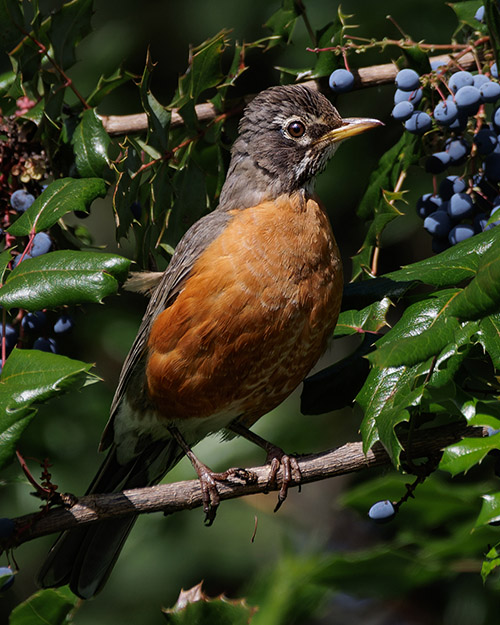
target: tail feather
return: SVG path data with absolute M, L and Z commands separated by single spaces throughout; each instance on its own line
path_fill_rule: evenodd
M 82 599 L 89 599 L 100 591 L 106 582 L 137 517 L 135 516 L 123 518 L 110 520 L 87 527 L 76 528 L 62 533 L 52 547 L 37 577 L 37 583 L 41 588 L 58 587 L 69 583 L 71 590 Z M 124 465 L 118 464 L 115 447 L 111 448 L 104 462 L 86 494 L 113 492 L 156 484 L 183 457 L 183 452 L 174 441 L 158 441 L 147 446 L 136 458 Z

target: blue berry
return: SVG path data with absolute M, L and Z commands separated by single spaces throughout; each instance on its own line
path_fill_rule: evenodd
M 465 130 L 467 128 L 468 120 L 468 116 L 466 112 L 459 111 L 457 117 L 453 123 L 448 126 L 448 127 L 456 132 Z
M 439 194 L 443 200 L 449 200 L 454 193 L 459 193 L 465 191 L 467 185 L 463 178 L 456 175 L 452 175 L 447 177 L 442 180 L 439 186 Z
M 9 518 L 0 518 L 0 540 L 5 540 L 10 538 L 13 534 L 15 530 L 15 524 L 13 520 Z
M 5 337 L 6 349 L 7 353 L 10 353 L 17 343 L 18 339 L 18 332 L 13 326 L 9 324 L 5 324 Z M 4 335 L 3 330 L 3 326 L 0 322 L 0 341 Z
M 28 312 L 23 318 L 21 324 L 24 329 L 31 332 L 40 331 L 46 323 L 46 314 L 42 311 Z
M 434 109 L 434 117 L 436 121 L 442 125 L 447 126 L 452 124 L 456 119 L 458 115 L 458 108 L 453 100 L 449 100 L 445 101 L 440 101 Z
M 430 60 L 430 64 L 431 68 L 433 71 L 437 71 L 441 68 L 445 69 L 447 65 L 446 61 L 440 60 Z
M 412 115 L 405 123 L 405 128 L 410 132 L 414 134 L 422 134 L 426 132 L 431 128 L 432 124 L 432 120 L 430 116 L 426 113 L 421 111 L 415 111 Z
M 74 326 L 73 320 L 70 316 L 66 314 L 62 314 L 56 321 L 53 329 L 56 334 L 62 334 L 67 332 L 71 330 Z
M 500 107 L 495 110 L 493 114 L 492 119 L 493 126 L 496 132 L 499 133 L 500 131 Z
M 493 63 L 490 69 L 490 71 L 492 75 L 494 78 L 498 78 L 498 73 L 497 62 Z
M 404 91 L 409 92 L 419 88 L 420 84 L 419 76 L 417 72 L 411 69 L 401 69 L 396 76 L 395 81 L 397 88 Z
M 488 103 L 496 102 L 500 97 L 500 84 L 496 82 L 488 81 L 481 85 L 479 89 L 481 96 L 482 101 Z
M 475 234 L 474 227 L 468 224 L 460 224 L 451 229 L 448 238 L 452 246 L 471 237 Z
M 476 88 L 472 86 L 462 86 L 456 93 L 455 98 L 455 102 L 458 109 L 465 112 L 469 115 L 472 115 L 476 113 L 479 107 L 481 100 L 481 92 Z
M 354 78 L 353 74 L 349 71 L 345 69 L 338 69 L 333 71 L 329 78 L 329 85 L 332 90 L 336 93 L 343 93 L 351 90 L 354 84 Z
M 0 567 L 0 592 L 3 592 L 9 589 L 13 585 L 15 577 L 14 573 L 10 567 Z
M 465 86 L 472 86 L 474 81 L 473 75 L 469 72 L 465 71 L 459 71 L 452 75 L 448 83 L 449 88 L 455 93 L 461 88 Z
M 463 139 L 459 138 L 460 139 L 450 140 L 445 143 L 446 150 L 450 155 L 451 161 L 455 164 L 459 163 L 465 160 L 470 151 L 470 147 Z
M 372 505 L 368 513 L 369 518 L 377 522 L 381 523 L 386 522 L 390 520 L 395 516 L 396 512 L 393 504 L 388 500 L 380 501 Z
M 500 429 L 495 429 L 491 426 L 486 426 L 486 430 L 487 434 L 488 437 L 493 436 L 499 433 L 500 433 Z
M 10 199 L 10 203 L 13 208 L 18 212 L 24 212 L 33 204 L 35 200 L 34 196 L 23 189 L 18 189 L 11 195 Z
M 472 214 L 473 210 L 473 201 L 470 195 L 465 193 L 456 193 L 452 195 L 449 201 L 448 209 L 448 213 L 452 219 L 460 219 L 468 217 Z
M 392 115 L 395 120 L 400 121 L 406 121 L 412 114 L 414 110 L 414 107 L 412 103 L 408 101 L 401 101 L 395 105 L 392 111 Z
M 43 232 L 38 232 L 34 237 L 32 242 L 32 246 L 30 252 L 31 256 L 34 257 L 42 255 L 46 253 L 50 250 L 52 245 L 52 241 L 50 237 L 47 233 Z
M 497 144 L 498 139 L 496 134 L 491 130 L 487 128 L 483 128 L 476 134 L 473 140 L 477 148 L 477 152 L 481 155 L 486 155 L 491 153 L 495 148 Z
M 420 217 L 424 219 L 431 214 L 436 211 L 442 208 L 442 200 L 439 196 L 428 193 L 419 198 L 417 202 L 417 212 Z
M 24 254 L 24 257 L 22 253 L 20 253 L 13 259 L 12 264 L 13 269 L 17 267 L 19 263 L 32 258 L 32 255 L 29 253 Z
M 484 231 L 488 221 L 488 216 L 484 213 L 479 213 L 473 217 L 473 222 L 474 231 L 477 235 L 477 233 Z
M 479 89 L 485 83 L 490 82 L 490 80 L 486 75 L 482 74 L 476 74 L 478 75 L 474 75 L 473 82 L 473 86 Z
M 424 221 L 424 227 L 432 236 L 443 237 L 447 236 L 452 226 L 451 218 L 446 210 L 438 210 L 426 217 Z
M 40 337 L 35 340 L 33 345 L 33 349 L 36 349 L 41 351 L 54 353 L 58 353 L 57 345 L 55 339 L 49 338 Z
M 444 171 L 451 163 L 451 159 L 449 153 L 445 151 L 435 153 L 428 157 L 425 164 L 425 168 L 427 172 L 434 174 L 438 174 Z
M 480 22 L 484 22 L 485 8 L 483 5 L 479 7 L 474 16 L 475 19 Z
M 419 103 L 423 96 L 423 92 L 422 87 L 411 92 L 404 91 L 399 89 L 397 89 L 394 95 L 394 104 L 397 104 L 401 102 L 408 101 L 415 105 Z

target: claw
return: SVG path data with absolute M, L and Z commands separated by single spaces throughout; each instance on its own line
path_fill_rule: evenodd
M 289 487 L 292 482 L 296 482 L 300 483 L 301 479 L 301 473 L 296 456 L 285 454 L 282 449 L 274 446 L 268 449 L 267 461 L 270 465 L 268 484 L 277 483 L 277 474 L 280 468 L 282 469 L 282 481 L 280 490 L 278 494 L 278 500 L 273 512 L 278 510 L 286 499 Z
M 232 468 L 220 473 L 216 473 L 212 471 L 205 465 L 198 461 L 197 470 L 202 493 L 203 510 L 205 514 L 204 522 L 207 527 L 212 525 L 215 519 L 218 507 L 220 503 L 220 497 L 216 482 L 227 482 L 233 480 L 238 480 L 248 484 L 254 483 L 257 479 L 256 473 L 240 468 Z

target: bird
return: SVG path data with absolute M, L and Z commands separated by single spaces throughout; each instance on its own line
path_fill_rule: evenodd
M 323 353 L 337 323 L 343 288 L 342 259 L 325 209 L 314 191 L 314 182 L 343 140 L 383 124 L 373 118 L 342 118 L 327 97 L 306 85 L 273 86 L 256 95 L 244 109 L 217 208 L 197 221 L 180 240 L 164 273 L 144 273 L 131 288 L 150 291 L 150 299 L 136 338 L 125 360 L 99 449 L 108 453 L 86 494 L 114 492 L 156 484 L 187 454 L 200 480 L 207 523 L 212 523 L 218 503 L 217 481 L 234 478 L 251 481 L 253 475 L 238 467 L 217 475 L 195 456 L 191 448 L 206 436 L 217 432 L 243 436 L 265 449 L 270 467 L 269 480 L 275 480 L 281 467 L 283 476 L 277 507 L 284 501 L 289 482 L 301 479 L 297 459 L 248 429 L 261 417 L 280 404 L 301 383 Z M 87 600 L 102 590 L 136 518 L 128 517 L 64 531 L 56 541 L 36 577 L 41 588 L 69 585 L 74 594 Z

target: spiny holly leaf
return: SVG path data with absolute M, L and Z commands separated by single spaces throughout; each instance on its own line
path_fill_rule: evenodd
M 201 583 L 186 591 L 182 590 L 174 607 L 170 609 L 162 609 L 167 623 L 171 625 L 191 625 L 198 623 L 205 625 L 249 625 L 257 608 L 249 607 L 244 600 L 230 600 L 222 595 L 216 598 L 211 598 L 203 593 Z
M 10 249 L 6 249 L 1 253 L 0 254 L 0 285 L 3 281 L 4 275 L 8 265 L 12 258 Z
M 38 232 L 49 228 L 57 222 L 62 216 L 68 212 L 77 210 L 86 211 L 94 199 L 106 196 L 106 184 L 101 178 L 90 178 L 80 179 L 64 178 L 55 181 L 48 186 L 27 211 L 20 216 L 8 229 L 9 233 L 15 236 L 28 236 L 32 231 Z
M 432 356 L 439 354 L 446 346 L 456 340 L 461 328 L 456 318 L 448 315 L 447 310 L 458 291 L 454 289 L 448 289 L 416 303 L 407 308 L 398 322 L 378 343 L 372 359 L 378 366 L 398 366 L 402 364 L 412 365 L 425 360 Z
M 500 240 L 497 239 L 493 245 L 487 250 L 481 260 L 475 277 L 454 299 L 451 303 L 448 312 L 449 315 L 454 315 L 462 319 L 477 319 L 490 314 L 499 312 L 500 306 Z
M 17 307 L 32 311 L 64 305 L 92 302 L 99 303 L 103 297 L 116 293 L 119 281 L 126 277 L 131 262 L 126 258 L 108 253 L 88 252 L 66 250 L 52 252 L 21 262 L 9 275 L 4 285 L 0 290 L 0 305 L 7 309 Z
M 498 543 L 489 550 L 484 561 L 483 562 L 481 570 L 481 576 L 484 582 L 486 582 L 487 577 L 497 568 L 500 566 L 500 543 Z
M 459 21 L 464 23 L 476 30 L 480 30 L 484 29 L 486 33 L 486 27 L 478 22 L 474 17 L 480 6 L 484 4 L 484 0 L 467 0 L 456 3 L 450 3 L 450 6 L 454 11 Z
M 316 33 L 316 47 L 321 48 L 325 48 L 335 46 L 341 44 L 342 34 L 342 24 L 338 15 L 334 22 L 329 23 L 322 29 Z M 316 54 L 317 58 L 314 69 L 308 78 L 313 79 L 329 75 L 338 65 L 337 57 L 333 51 L 323 51 Z
M 385 297 L 381 300 L 376 302 L 361 310 L 348 310 L 340 314 L 334 334 L 337 337 L 356 334 L 360 334 L 368 332 L 373 333 L 378 333 L 386 324 L 385 318 L 388 310 L 391 304 L 390 298 Z
M 500 434 L 495 434 L 485 438 L 466 438 L 455 444 L 448 446 L 444 451 L 439 467 L 442 470 L 450 472 L 453 476 L 459 473 L 466 472 L 473 466 L 480 463 L 489 452 L 494 449 L 500 449 Z
M 478 340 L 490 357 L 495 368 L 500 370 L 500 313 L 498 313 L 484 318 L 480 321 L 478 335 Z
M 98 178 L 102 177 L 105 171 L 109 166 L 109 160 L 107 152 L 110 143 L 110 139 L 102 124 L 100 119 L 97 114 L 95 109 L 87 109 L 82 116 L 82 120 L 76 128 L 72 140 L 72 144 L 74 148 L 75 157 L 75 161 L 78 172 L 82 178 L 89 178 L 93 177 Z
M 296 20 L 299 18 L 302 12 L 300 8 L 299 3 L 294 0 L 283 0 L 281 6 L 269 19 L 264 26 L 271 30 L 274 36 L 269 41 L 266 50 L 281 44 L 288 44 L 291 40 Z
M 23 36 L 21 30 L 24 26 L 24 20 L 21 8 L 22 5 L 16 0 L 0 0 L 0 24 L 2 24 L 0 31 L 0 49 L 6 52 L 10 52 L 13 47 L 18 43 Z
M 483 495 L 483 502 L 481 510 L 474 527 L 478 527 L 492 523 L 496 523 L 500 522 L 500 493 Z
M 342 308 L 345 310 L 363 308 L 386 297 L 397 300 L 403 296 L 416 282 L 398 281 L 383 276 L 378 278 L 372 278 L 361 281 L 348 283 L 344 288 L 342 303 Z
M 27 599 L 15 607 L 9 617 L 9 625 L 52 625 L 64 625 L 68 622 L 67 618 L 69 613 L 76 605 L 79 599 L 68 590 L 60 589 L 48 589 L 39 591 L 32 595 Z
M 66 2 L 52 15 L 49 36 L 52 46 L 55 59 L 60 66 L 65 69 L 73 65 L 76 61 L 75 50 L 78 44 L 91 30 L 91 21 L 93 10 L 93 0 L 71 0 L 70 2 Z
M 207 89 L 216 86 L 223 78 L 220 65 L 222 54 L 227 44 L 227 31 L 222 31 L 212 38 L 192 49 L 191 53 L 189 70 L 185 76 L 183 86 L 192 102 L 196 102 L 201 94 Z
M 15 348 L 6 361 L 0 377 L 0 467 L 5 466 L 12 458 L 19 438 L 36 413 L 36 405 L 72 388 L 81 388 L 85 383 L 96 381 L 96 377 L 88 373 L 92 365 L 62 356 L 37 350 L 19 350 Z
M 108 76 L 101 76 L 91 95 L 87 99 L 87 104 L 92 107 L 96 107 L 108 95 L 117 88 L 130 81 L 135 77 L 132 74 L 121 69 L 118 69 Z
M 126 235 L 133 220 L 133 215 L 131 208 L 133 202 L 140 201 L 139 194 L 140 192 L 142 179 L 140 175 L 134 175 L 142 165 L 138 150 L 133 142 L 127 137 L 121 147 L 123 155 L 122 159 L 118 162 L 113 163 L 118 175 L 113 195 L 113 206 L 115 213 L 115 218 L 117 223 L 116 234 L 117 241 Z
M 145 67 L 140 85 L 140 92 L 143 107 L 147 115 L 148 121 L 148 143 L 161 152 L 166 152 L 168 148 L 168 130 L 171 116 L 171 112 L 166 108 L 161 105 L 150 91 L 151 75 L 154 67 L 148 50 Z

